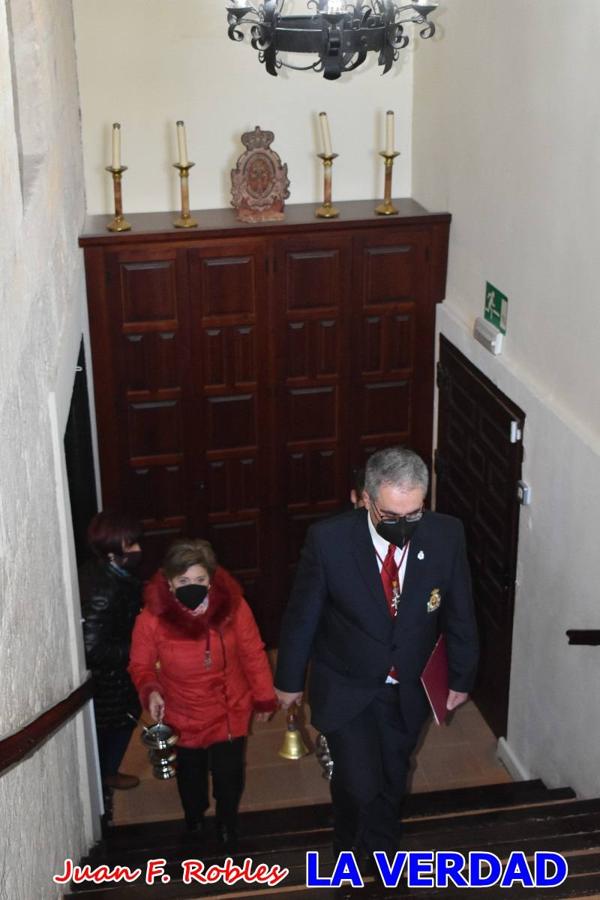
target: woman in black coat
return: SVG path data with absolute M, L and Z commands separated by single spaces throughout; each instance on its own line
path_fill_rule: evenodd
M 79 575 L 86 659 L 93 676 L 93 693 L 102 783 L 109 788 L 125 789 L 137 786 L 139 778 L 118 772 L 135 724 L 130 717 L 137 719 L 140 713 L 138 696 L 127 671 L 132 629 L 141 605 L 141 582 L 132 572 L 141 559 L 140 539 L 142 532 L 141 524 L 133 518 L 124 514 L 101 512 L 93 518 L 88 529 L 88 542 L 94 556 L 80 568 Z

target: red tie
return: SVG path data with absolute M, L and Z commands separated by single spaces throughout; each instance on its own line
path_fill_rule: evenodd
M 397 612 L 393 604 L 394 593 L 399 591 L 399 578 L 398 567 L 395 560 L 396 547 L 390 543 L 385 559 L 382 564 L 381 575 L 382 583 L 390 614 L 394 618 Z M 388 673 L 388 677 L 397 679 L 397 672 L 393 666 Z
M 387 553 L 381 569 L 381 577 L 384 591 L 391 617 L 395 617 L 396 613 L 393 603 L 393 599 L 399 588 L 398 581 L 399 578 L 398 569 L 395 559 L 396 546 L 389 544 Z

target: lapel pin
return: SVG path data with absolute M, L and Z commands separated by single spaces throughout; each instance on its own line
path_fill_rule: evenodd
M 424 552 L 422 550 L 420 551 L 419 552 L 417 557 L 420 561 L 424 560 L 425 556 Z

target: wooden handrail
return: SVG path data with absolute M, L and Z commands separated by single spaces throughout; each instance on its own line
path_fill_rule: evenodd
M 10 768 L 30 755 L 47 739 L 58 730 L 79 711 L 92 696 L 92 682 L 90 678 L 66 698 L 44 713 L 31 723 L 16 733 L 0 741 L 0 775 Z
M 569 639 L 569 645 L 581 645 L 596 646 L 600 645 L 600 630 L 589 629 L 579 630 L 572 629 L 567 631 L 566 633 Z

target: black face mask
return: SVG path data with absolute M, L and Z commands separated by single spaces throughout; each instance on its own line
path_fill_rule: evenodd
M 191 610 L 197 609 L 207 596 L 208 592 L 208 587 L 204 585 L 191 584 L 179 587 L 175 591 L 175 595 L 178 601 L 187 608 Z
M 396 521 L 390 521 L 382 520 L 377 523 L 376 528 L 376 532 L 385 540 L 395 546 L 402 548 L 411 538 L 420 522 L 408 522 L 403 518 Z
M 142 557 L 142 550 L 134 550 L 122 555 L 115 555 L 113 558 L 115 564 L 122 569 L 129 571 L 135 570 L 140 564 Z

